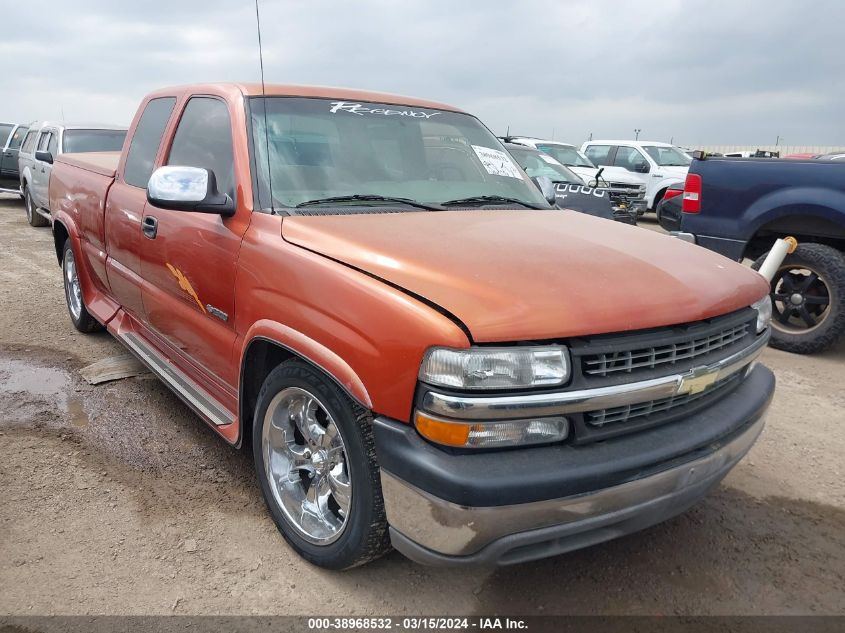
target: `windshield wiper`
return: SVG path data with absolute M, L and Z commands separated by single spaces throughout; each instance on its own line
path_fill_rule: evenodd
M 442 208 L 435 205 L 425 204 L 409 198 L 384 196 L 376 194 L 355 194 L 351 195 L 323 198 L 305 201 L 296 205 L 297 208 L 323 204 L 350 202 L 394 202 L 428 210 L 442 210 Z
M 480 195 L 465 198 L 446 201 L 441 203 L 442 207 L 465 205 L 502 202 L 509 203 L 518 204 L 531 209 L 538 209 L 542 208 L 518 199 L 494 195 Z

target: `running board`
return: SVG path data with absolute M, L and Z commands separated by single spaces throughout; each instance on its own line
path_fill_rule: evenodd
M 190 406 L 217 426 L 227 425 L 234 422 L 234 417 L 226 410 L 224 406 L 187 376 L 164 358 L 138 335 L 132 332 L 128 332 L 120 336 L 121 340 L 147 367 L 163 381 L 182 399 Z

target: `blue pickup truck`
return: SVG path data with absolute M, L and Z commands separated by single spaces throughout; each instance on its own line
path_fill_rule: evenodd
M 845 160 L 821 160 L 741 159 L 707 157 L 697 152 L 684 185 L 679 222 L 666 210 L 661 222 L 665 228 L 676 229 L 680 236 L 735 260 L 752 259 L 758 267 L 776 238 L 792 235 L 799 241 L 798 249 L 788 256 L 772 280 L 773 320 L 772 346 L 796 353 L 815 353 L 830 347 L 845 334 Z

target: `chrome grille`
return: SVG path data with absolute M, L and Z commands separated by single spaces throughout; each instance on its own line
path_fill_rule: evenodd
M 587 355 L 582 360 L 584 373 L 589 376 L 597 376 L 604 377 L 622 372 L 630 373 L 642 369 L 653 369 L 704 356 L 737 343 L 748 334 L 749 323 L 742 323 L 710 334 L 692 338 L 688 340 L 669 344 Z
M 745 375 L 745 371 L 740 371 L 722 380 L 695 394 L 683 394 L 661 399 L 593 411 L 585 413 L 585 421 L 591 425 L 598 427 L 614 423 L 638 421 L 646 418 L 670 415 L 673 410 L 684 407 L 709 396 L 713 396 L 718 392 L 737 382 Z

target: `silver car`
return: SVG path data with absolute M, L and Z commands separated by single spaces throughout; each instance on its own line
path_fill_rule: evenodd
M 71 124 L 45 121 L 32 123 L 21 146 L 18 156 L 21 192 L 24 198 L 27 218 L 31 226 L 46 226 L 50 221 L 48 189 L 52 164 L 57 156 L 64 153 L 121 151 L 127 131 L 126 127 L 97 124 Z

